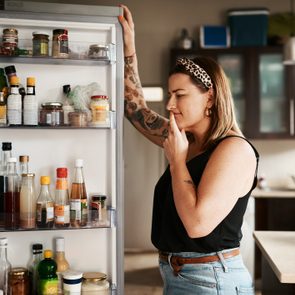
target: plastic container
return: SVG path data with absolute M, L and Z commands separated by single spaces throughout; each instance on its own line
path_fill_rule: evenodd
M 63 273 L 63 293 L 64 295 L 68 295 L 81 294 L 82 277 L 83 273 L 82 272 L 69 270 Z
M 105 295 L 109 294 L 109 289 L 110 285 L 108 281 L 105 279 L 107 278 L 106 274 L 98 272 L 87 272 L 83 274 L 82 293 L 80 294 L 85 295 Z
M 267 45 L 267 41 L 268 19 L 269 11 L 263 8 L 261 9 L 252 9 L 230 10 L 228 12 L 228 23 L 230 28 L 231 42 L 231 47 L 248 46 L 262 46 Z

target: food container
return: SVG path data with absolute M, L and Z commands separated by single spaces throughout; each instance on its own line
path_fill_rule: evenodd
M 0 54 L 9 55 L 14 55 L 16 50 L 18 46 L 18 33 L 17 29 L 13 28 L 5 28 L 4 30 L 3 28 L 2 45 L 2 53 Z
M 101 223 L 106 222 L 107 218 L 107 212 L 106 201 L 107 197 L 105 195 L 101 195 L 99 194 L 97 195 L 93 195 L 91 198 L 90 206 L 91 214 L 91 220 L 94 225 Z
M 68 113 L 68 117 L 70 126 L 77 127 L 86 127 L 87 125 L 87 113 L 82 111 L 76 111 Z
M 63 279 L 63 293 L 64 295 L 68 295 L 81 294 L 82 275 L 83 273 L 82 272 L 69 270 L 69 271 L 64 272 L 62 273 Z
M 109 108 L 110 110 L 109 100 L 108 96 L 104 95 L 92 95 L 91 98 L 90 106 L 92 114 L 92 124 L 93 126 L 103 124 L 105 124 L 109 122 Z
M 262 46 L 267 45 L 267 41 L 268 19 L 269 11 L 266 9 L 245 9 L 241 10 L 228 10 L 228 21 L 230 29 L 231 43 L 231 47 L 246 46 Z
M 36 31 L 32 33 L 33 37 L 33 56 L 42 57 L 48 57 L 49 55 L 49 45 L 48 47 L 49 39 L 49 35 L 45 32 Z
M 43 103 L 41 106 L 39 122 L 40 125 L 55 126 L 59 126 L 64 124 L 63 111 L 63 107 L 62 109 L 63 104 L 58 102 L 49 102 L 47 103 Z
M 89 58 L 94 59 L 107 59 L 109 54 L 109 50 L 108 46 L 99 44 L 92 44 L 94 45 L 90 45 L 88 55 Z
M 107 278 L 106 274 L 98 272 L 87 272 L 83 274 L 82 293 L 82 295 L 95 295 L 99 294 L 100 295 L 105 295 L 109 294 L 109 282 L 105 279 Z
M 65 29 L 55 29 L 54 31 L 53 29 L 52 48 L 52 57 L 55 58 L 68 58 L 69 56 L 68 37 L 68 31 Z
M 8 275 L 9 294 L 12 295 L 25 295 L 29 294 L 29 276 L 28 271 L 26 268 L 20 267 L 14 267 L 16 268 L 12 268 Z

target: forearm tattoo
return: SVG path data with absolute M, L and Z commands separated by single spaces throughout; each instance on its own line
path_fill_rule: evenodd
M 140 81 L 139 76 L 137 72 L 137 68 L 135 64 L 135 56 L 125 57 L 125 71 L 124 75 L 125 83 L 125 115 L 130 122 L 134 125 L 138 125 L 144 130 L 153 135 L 164 137 L 168 137 L 168 128 L 167 121 L 161 116 L 147 107 L 143 97 L 142 87 Z

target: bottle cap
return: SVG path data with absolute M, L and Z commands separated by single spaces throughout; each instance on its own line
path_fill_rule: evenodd
M 35 35 L 43 35 L 49 37 L 48 33 L 43 31 L 36 31 L 32 32 L 33 37 Z
M 53 254 L 52 256 L 52 251 L 50 250 L 45 250 L 44 253 L 44 258 L 52 258 Z
M 76 159 L 75 162 L 75 167 L 83 167 L 83 159 Z
M 13 85 L 19 85 L 19 77 L 15 76 L 12 76 L 10 79 L 10 84 Z
M 50 176 L 41 176 L 40 179 L 40 184 L 43 185 L 49 185 L 50 183 Z
M 7 162 L 10 163 L 16 163 L 17 161 L 18 160 L 14 157 L 10 157 L 12 158 L 8 158 Z
M 8 238 L 4 237 L 2 238 L 0 238 L 0 246 L 7 246 L 8 242 Z
M 69 85 L 63 85 L 63 93 L 68 94 L 71 90 L 71 86 Z
M 83 273 L 78 271 L 69 270 L 69 271 L 64 272 L 62 273 L 63 277 L 63 279 L 70 280 L 75 280 L 82 279 L 82 277 Z
M 27 86 L 35 86 L 35 77 L 27 77 Z
M 24 163 L 28 163 L 29 161 L 29 156 L 27 155 L 20 155 L 19 158 L 19 162 Z
M 12 146 L 11 142 L 2 142 L 2 150 L 4 151 L 8 151 L 12 150 Z
M 32 250 L 42 250 L 43 249 L 43 245 L 39 243 L 35 244 L 32 245 Z
M 57 176 L 59 178 L 67 178 L 67 168 L 63 168 L 65 167 L 61 168 L 57 168 L 56 170 Z
M 64 238 L 56 238 L 56 251 L 59 252 L 64 252 L 65 248 L 65 243 Z
M 12 74 L 16 74 L 16 69 L 14 65 L 10 65 L 12 66 L 8 66 L 4 68 L 5 70 L 6 75 L 8 76 Z

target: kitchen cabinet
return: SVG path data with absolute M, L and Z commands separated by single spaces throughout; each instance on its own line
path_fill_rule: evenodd
M 24 154 L 30 155 L 30 171 L 36 174 L 36 192 L 40 191 L 39 180 L 41 175 L 49 175 L 52 179 L 51 183 L 52 193 L 55 180 L 55 168 L 60 167 L 68 167 L 70 184 L 73 178 L 75 159 L 80 158 L 84 160 L 84 170 L 88 197 L 101 192 L 106 195 L 109 215 L 108 223 L 94 225 L 90 222 L 85 228 L 51 229 L 45 230 L 24 230 L 6 231 L 1 228 L 0 237 L 8 237 L 8 257 L 13 266 L 26 266 L 31 255 L 31 244 L 40 241 L 45 249 L 54 249 L 54 241 L 56 237 L 64 236 L 66 257 L 72 269 L 83 271 L 97 271 L 106 273 L 111 285 L 109 294 L 123 294 L 123 164 L 122 147 L 123 113 L 123 54 L 121 26 L 117 18 L 122 12 L 122 8 L 116 7 L 40 3 L 30 2 L 8 1 L 4 11 L 0 11 L 0 30 L 13 26 L 18 30 L 19 42 L 29 50 L 32 43 L 32 31 L 47 32 L 52 38 L 52 31 L 57 28 L 64 28 L 68 29 L 70 56 L 66 59 L 56 59 L 51 57 L 17 56 L 0 56 L 0 68 L 14 64 L 23 85 L 29 76 L 36 76 L 36 93 L 40 104 L 47 101 L 62 101 L 62 86 L 68 84 L 73 88 L 78 85 L 83 86 L 96 82 L 110 98 L 110 122 L 96 127 L 91 126 L 71 128 L 67 126 L 5 127 L 0 128 L 0 140 L 12 142 L 13 157 Z M 102 44 L 108 46 L 110 52 L 107 58 L 88 58 L 88 48 L 93 44 Z
M 278 46 L 270 47 L 239 47 L 235 48 L 213 49 L 182 50 L 176 49 L 171 49 L 171 68 L 175 63 L 176 58 L 183 56 L 191 58 L 197 55 L 205 55 L 211 57 L 219 62 L 223 68 L 229 79 L 234 100 L 237 119 L 242 130 L 248 138 L 294 138 L 294 99 L 295 95 L 294 78 L 294 69 L 288 66 L 284 67 L 283 62 L 282 47 Z

